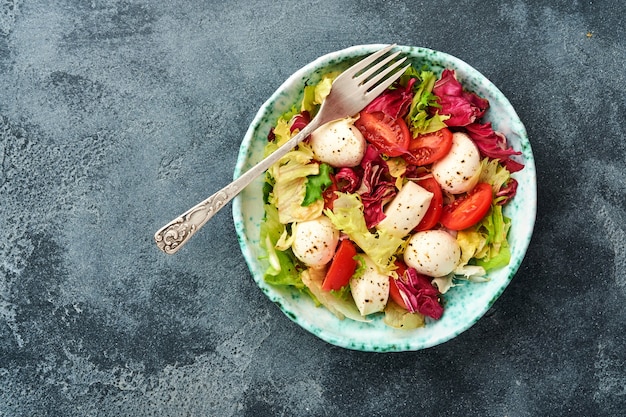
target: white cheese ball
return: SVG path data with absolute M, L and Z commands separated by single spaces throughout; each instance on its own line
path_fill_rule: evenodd
M 458 194 L 470 191 L 474 188 L 478 181 L 480 174 L 481 161 L 478 148 L 467 134 L 460 132 L 453 133 L 453 144 L 448 154 L 441 159 L 435 162 L 432 167 L 432 174 L 443 189 L 448 192 L 454 194 Z
M 347 118 L 324 124 L 312 133 L 310 139 L 310 144 L 316 159 L 326 163 L 334 167 L 353 167 L 359 165 L 365 154 L 366 146 L 366 142 L 361 132 L 355 127 L 351 118 Z
M 441 230 L 429 230 L 416 233 L 409 239 L 404 255 L 404 260 L 407 265 L 414 268 L 420 273 L 433 277 L 439 277 L 444 276 L 452 272 L 456 267 L 459 262 L 461 254 L 460 248 L 455 238 L 445 231 Z
M 389 294 L 389 275 L 380 273 L 374 263 L 366 254 L 361 257 L 365 262 L 365 268 L 362 275 L 352 277 L 350 281 L 350 288 L 353 299 L 361 315 L 363 316 L 384 310 L 388 300 Z
M 333 258 L 339 237 L 339 232 L 327 217 L 322 216 L 317 219 L 296 223 L 292 232 L 293 236 L 292 251 L 297 258 L 308 266 L 313 267 L 320 267 L 325 265 Z
M 409 180 L 402 188 L 391 202 L 385 207 L 384 212 L 386 217 L 375 227 L 380 230 L 385 230 L 394 235 L 404 237 L 419 224 L 429 207 L 433 194 L 414 182 Z

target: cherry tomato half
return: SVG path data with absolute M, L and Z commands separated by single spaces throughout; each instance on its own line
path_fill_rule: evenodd
M 419 135 L 415 138 L 411 139 L 408 148 L 409 153 L 404 156 L 408 163 L 419 166 L 428 165 L 444 157 L 451 149 L 453 141 L 452 132 L 447 128 L 443 128 L 438 131 L 431 133 Z
M 418 178 L 417 184 L 433 194 L 433 198 L 432 198 L 428 209 L 424 216 L 414 230 L 417 231 L 423 231 L 432 229 L 439 221 L 442 213 L 443 203 L 443 196 L 441 188 L 436 179 L 431 176 L 423 178 Z
M 339 290 L 347 284 L 357 268 L 357 262 L 354 258 L 357 252 L 355 246 L 349 239 L 346 239 L 341 241 L 332 261 L 322 285 L 322 290 L 326 291 L 335 290 Z
M 486 215 L 490 208 L 492 200 L 492 188 L 490 184 L 484 183 L 478 183 L 475 188 L 466 195 L 443 207 L 443 211 L 440 220 L 441 224 L 447 228 L 453 230 L 461 230 L 469 228 L 479 222 Z
M 360 130 L 367 142 L 371 143 L 381 152 L 391 157 L 399 156 L 405 154 L 408 148 L 411 137 L 408 127 L 402 118 L 395 119 L 380 111 L 370 113 L 361 111 L 359 119 L 355 122 L 355 126 Z

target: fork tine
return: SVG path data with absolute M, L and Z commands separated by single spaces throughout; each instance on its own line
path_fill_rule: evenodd
M 366 93 L 368 95 L 373 95 L 375 98 L 379 95 L 398 79 L 399 77 L 412 65 L 408 64 L 385 80 L 378 85 L 374 88 Z M 402 60 L 390 67 L 391 69 L 395 68 L 405 60 Z M 386 74 L 390 71 L 385 71 Z
M 342 75 L 346 74 L 346 77 L 353 77 L 357 73 L 361 71 L 374 62 L 393 48 L 397 44 L 392 44 L 376 52 L 361 60 L 343 72 Z
M 382 60 L 375 65 L 365 71 L 354 78 L 358 83 L 358 84 L 362 84 L 366 82 L 366 80 L 394 59 L 400 54 L 400 50 Z
M 398 68 L 407 58 L 404 58 L 387 67 L 382 71 L 371 78 L 362 84 L 363 87 L 368 90 L 389 74 Z

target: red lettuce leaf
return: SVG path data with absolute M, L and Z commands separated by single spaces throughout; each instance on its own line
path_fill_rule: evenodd
M 514 197 L 517 191 L 518 183 L 514 178 L 509 178 L 506 184 L 502 187 L 500 189 L 496 194 L 496 203 L 499 205 L 504 205 Z
M 385 218 L 383 210 L 383 205 L 392 199 L 397 193 L 395 182 L 389 173 L 389 168 L 386 162 L 382 158 L 374 146 L 370 145 L 366 150 L 365 156 L 361 162 L 361 167 L 363 170 L 363 177 L 359 188 L 359 192 L 364 208 L 364 216 L 367 227 L 372 228 Z
M 413 98 L 412 88 L 417 79 L 411 77 L 406 87 L 400 87 L 393 89 L 388 89 L 372 101 L 369 105 L 365 107 L 364 111 L 370 113 L 380 111 L 395 119 L 402 118 L 407 114 Z
M 341 167 L 335 175 L 335 181 L 337 184 L 339 191 L 347 193 L 354 193 L 359 187 L 362 177 L 362 173 L 360 174 L 354 169 L 347 167 Z
M 440 293 L 432 284 L 430 278 L 417 272 L 414 268 L 407 268 L 403 275 L 396 280 L 396 284 L 399 290 L 401 296 L 405 304 L 410 312 L 418 312 L 426 316 L 436 319 L 441 318 L 444 310 L 439 301 Z
M 508 147 L 506 137 L 502 134 L 493 130 L 490 122 L 482 124 L 478 123 L 474 123 L 464 126 L 467 132 L 479 149 L 482 155 L 494 159 L 498 159 L 503 166 L 510 172 L 516 172 L 522 170 L 524 165 L 511 159 L 510 156 L 515 155 L 520 155 L 522 152 L 516 151 L 511 147 Z
M 308 125 L 311 119 L 309 112 L 305 110 L 298 114 L 294 116 L 293 116 L 291 125 L 290 130 L 292 132 L 297 129 L 301 130 L 307 125 Z
M 465 126 L 481 118 L 489 107 L 489 102 L 474 93 L 466 91 L 458 81 L 453 70 L 445 69 L 440 78 L 435 84 L 433 88 L 433 94 L 439 97 L 439 103 L 441 107 L 438 114 L 447 115 L 451 117 L 443 122 L 448 126 Z

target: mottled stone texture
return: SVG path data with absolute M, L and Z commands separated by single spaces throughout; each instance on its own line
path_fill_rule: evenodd
M 352 416 L 617 416 L 626 414 L 626 215 L 626 67 L 625 4 L 620 1 L 299 1 L 166 1 L 0 0 L 0 231 L 0 416 Z M 535 233 L 527 257 L 512 284 L 478 324 L 452 341 L 424 351 L 398 354 L 372 354 L 345 350 L 327 344 L 293 324 L 256 287 L 240 254 L 229 207 L 218 214 L 178 255 L 167 257 L 156 249 L 151 236 L 159 226 L 231 179 L 240 141 L 260 104 L 295 70 L 320 55 L 355 44 L 388 42 L 434 48 L 460 57 L 491 79 L 509 98 L 526 125 L 535 154 L 538 174 L 538 214 Z

